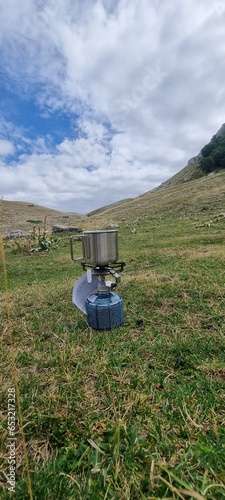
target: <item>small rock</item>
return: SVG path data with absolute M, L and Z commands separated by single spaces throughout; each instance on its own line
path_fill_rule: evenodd
M 6 235 L 5 239 L 11 239 L 15 238 L 28 237 L 29 235 L 30 234 L 26 232 L 21 230 L 16 230 L 11 232 L 7 235 Z
M 185 360 L 182 358 L 178 358 L 176 363 L 177 367 L 184 368 L 186 364 Z
M 56 225 L 54 225 L 52 229 L 52 233 L 56 233 L 69 232 L 75 232 L 79 233 L 83 231 L 80 228 L 72 226 Z
M 142 328 L 144 325 L 144 320 L 141 318 L 136 320 L 136 325 L 138 328 Z

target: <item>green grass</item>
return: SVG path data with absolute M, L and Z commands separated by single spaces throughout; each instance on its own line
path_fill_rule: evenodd
M 43 220 L 28 219 L 29 220 L 25 221 L 33 224 L 43 224 Z
M 204 498 L 210 500 L 225 498 L 225 415 L 224 402 L 225 392 L 224 291 L 225 273 L 223 220 L 214 220 L 208 227 L 203 216 L 201 220 L 163 220 L 136 223 L 137 233 L 132 235 L 129 227 L 121 227 L 119 233 L 120 258 L 127 262 L 118 291 L 124 299 L 125 321 L 123 327 L 110 331 L 94 331 L 87 325 L 86 318 L 71 302 L 72 287 L 82 272 L 81 265 L 70 262 L 69 239 L 62 237 L 59 249 L 29 256 L 6 249 L 11 318 L 19 379 L 22 413 L 28 453 L 33 495 L 35 499 L 82 499 L 91 500 Z M 6 428 L 7 389 L 14 385 L 12 373 L 5 307 L 1 316 L 2 325 L 1 370 L 5 374 L 1 387 L 1 404 L 3 419 L 3 429 L 1 446 L 2 470 L 7 471 Z M 29 499 L 24 476 L 24 459 L 20 439 L 18 434 L 16 499 Z M 3 475 L 1 499 L 10 498 Z M 2 284 L 1 302 L 4 306 L 4 292 Z M 77 242 L 78 255 L 82 245 Z

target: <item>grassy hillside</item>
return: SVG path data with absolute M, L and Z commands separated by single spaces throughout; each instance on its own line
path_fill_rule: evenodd
M 54 224 L 67 225 L 77 225 L 85 219 L 85 215 L 81 215 L 79 214 L 62 212 L 38 205 L 26 202 L 0 200 L 0 213 L 1 229 L 4 235 L 8 234 L 10 231 L 17 230 L 31 231 L 34 226 L 42 226 L 46 217 L 46 226 L 49 231 Z
M 72 304 L 71 295 L 74 283 L 83 272 L 80 264 L 70 262 L 69 238 L 61 238 L 58 250 L 28 255 L 6 244 L 5 249 L 8 280 L 8 295 L 1 280 L 1 372 L 3 376 L 0 394 L 2 414 L 1 453 L 2 462 L 1 499 L 10 498 L 6 483 L 8 470 L 7 390 L 15 385 L 12 359 L 14 355 L 18 374 L 22 417 L 28 455 L 33 498 L 39 500 L 103 500 L 175 499 L 220 500 L 225 498 L 225 413 L 224 409 L 225 387 L 225 306 L 224 295 L 225 263 L 224 258 L 225 220 L 217 215 L 224 208 L 225 184 L 223 175 L 217 175 L 162 192 L 149 194 L 87 220 L 87 227 L 104 227 L 108 220 L 119 221 L 119 254 L 126 264 L 118 290 L 124 301 L 125 322 L 122 327 L 111 331 L 94 331 L 88 326 L 85 316 Z M 26 483 L 25 458 L 17 423 L 17 456 L 16 499 L 23 500 L 30 499 Z M 80 255 L 82 246 L 78 240 L 76 252 Z M 135 224 L 137 234 L 130 233 Z
M 189 164 L 186 166 L 173 176 L 164 182 L 152 191 L 157 191 L 171 187 L 173 187 L 179 184 L 188 182 L 202 177 L 205 175 L 203 171 L 199 168 L 199 160 L 197 156 L 196 159 L 193 159 L 193 163 Z
M 96 209 L 92 211 L 87 214 L 88 216 L 95 215 L 100 214 L 98 213 L 104 212 L 104 211 L 115 207 L 124 203 L 128 202 L 132 200 L 132 198 L 128 198 L 128 199 L 121 200 L 117 202 L 115 202 L 109 205 L 102 207 Z
M 149 191 L 145 194 L 152 194 L 150 193 L 161 191 L 169 188 L 178 187 L 182 184 L 202 178 L 210 172 L 215 172 L 224 169 L 225 163 L 225 125 L 224 123 L 212 138 L 210 142 L 204 146 L 200 152 L 189 160 L 186 166 L 170 178 L 165 181 L 160 185 L 152 190 Z M 95 215 L 110 209 L 115 206 L 130 200 L 129 199 L 120 201 L 118 203 L 99 208 L 87 215 Z M 208 163 L 209 156 L 211 161 Z
M 4 236 L 11 230 L 20 229 L 30 232 L 35 225 L 42 227 L 46 216 L 47 229 L 50 231 L 54 224 L 70 225 L 76 225 L 84 229 L 88 229 L 92 228 L 99 229 L 105 228 L 112 222 L 120 224 L 120 227 L 128 225 L 136 225 L 141 221 L 149 221 L 167 218 L 182 217 L 192 217 L 204 211 L 215 213 L 225 210 L 225 172 L 221 171 L 220 173 L 208 175 L 185 183 L 177 183 L 173 186 L 166 189 L 153 192 L 149 192 L 129 201 L 124 200 L 120 203 L 94 211 L 93 215 L 88 216 L 79 214 L 62 212 L 23 202 L 12 202 L 1 199 L 0 208 L 0 218 L 2 222 L 1 227 Z
M 220 173 L 202 177 L 202 178 L 174 186 L 162 191 L 150 192 L 120 206 L 108 209 L 96 216 L 88 218 L 85 227 L 95 227 L 96 229 L 106 227 L 110 221 L 118 224 L 122 227 L 127 225 L 132 226 L 137 226 L 143 222 L 150 222 L 154 221 L 178 218 L 191 218 L 205 212 L 211 215 L 218 214 L 222 211 L 225 211 L 225 171 Z

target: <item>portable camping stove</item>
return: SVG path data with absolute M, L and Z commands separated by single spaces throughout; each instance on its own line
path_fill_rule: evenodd
M 71 257 L 73 261 L 82 260 L 81 264 L 86 273 L 75 283 L 73 291 L 73 300 L 74 304 L 87 314 L 87 319 L 88 323 L 93 329 L 104 330 L 115 328 L 120 326 L 124 323 L 123 302 L 121 297 L 113 291 L 120 281 L 120 277 L 119 273 L 123 271 L 125 264 L 124 262 L 117 262 L 118 254 L 118 232 L 113 229 L 108 231 L 86 231 L 80 237 L 72 236 L 70 239 Z M 73 240 L 82 238 L 83 258 L 74 258 L 73 253 Z

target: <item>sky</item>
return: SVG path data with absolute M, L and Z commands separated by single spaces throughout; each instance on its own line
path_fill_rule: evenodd
M 6 200 L 31 202 L 59 210 L 84 213 L 125 198 L 136 197 L 154 188 L 183 168 L 191 157 L 198 153 L 225 121 L 225 3 L 221 0 L 20 0 L 0 0 L 0 197 Z

